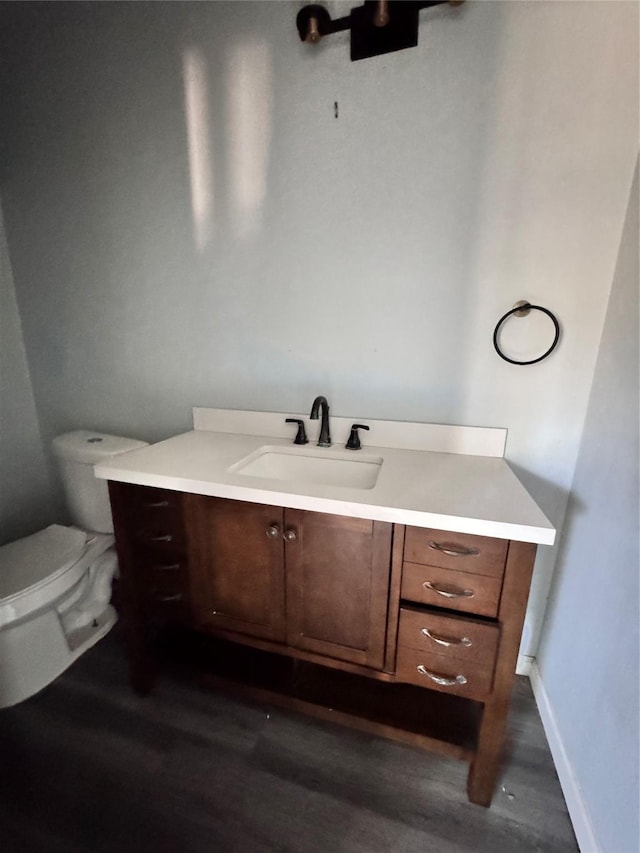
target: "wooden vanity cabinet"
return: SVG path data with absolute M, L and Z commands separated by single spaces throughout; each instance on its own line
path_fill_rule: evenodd
M 217 629 L 283 643 L 286 639 L 283 522 L 283 509 L 275 507 L 196 495 L 185 495 L 190 557 L 190 579 L 194 603 L 194 616 L 196 627 Z
M 291 647 L 375 669 L 383 669 L 390 571 L 392 524 L 296 510 L 285 510 L 285 537 L 292 530 L 297 538 L 286 541 L 287 617 L 287 644 Z
M 469 757 L 468 795 L 471 801 L 484 806 L 490 805 L 498 774 L 517 659 L 536 551 L 534 544 L 410 527 L 405 527 L 403 548 L 395 567 L 395 582 L 400 588 L 396 667 L 397 679 L 480 702 L 480 711 L 475 744 Z M 396 525 L 396 535 L 400 536 L 401 526 Z
M 121 566 L 135 566 L 135 571 L 122 571 L 127 602 L 135 604 L 136 610 L 155 620 L 169 619 L 186 623 L 191 623 L 190 576 L 188 549 L 184 520 L 184 495 L 174 491 L 143 487 L 129 487 L 118 484 L 109 484 L 117 499 L 111 501 Z
M 465 534 L 453 534 L 426 528 L 407 527 L 404 541 L 396 673 L 396 677 L 417 684 L 426 683 L 430 688 L 482 700 L 491 692 L 500 636 L 500 623 L 495 619 L 499 609 L 509 542 L 502 540 Z
M 536 545 L 276 507 L 109 482 L 121 575 L 123 615 L 134 685 L 143 692 L 151 688 L 154 667 L 149 625 L 174 620 L 219 644 L 206 660 L 230 661 L 238 649 L 249 663 L 233 683 L 247 683 L 244 694 L 470 761 L 468 792 L 471 802 L 489 806 L 497 779 Z M 264 688 L 263 670 L 270 660 L 291 665 L 290 685 Z M 260 687 L 248 686 L 255 673 L 260 673 Z
M 368 667 L 381 668 L 384 659 L 392 525 L 365 520 L 187 494 L 185 504 L 189 543 L 191 588 L 197 625 L 200 629 L 225 631 L 287 644 L 287 646 Z

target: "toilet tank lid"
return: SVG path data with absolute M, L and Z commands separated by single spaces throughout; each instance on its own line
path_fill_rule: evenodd
M 81 557 L 86 548 L 87 536 L 85 532 L 78 529 L 54 524 L 45 529 L 24 538 L 0 547 L 0 600 L 6 599 L 32 587 L 55 573 L 64 571 Z
M 106 458 L 146 446 L 148 442 L 86 430 L 76 430 L 53 438 L 53 451 L 55 456 L 89 464 L 95 464 Z

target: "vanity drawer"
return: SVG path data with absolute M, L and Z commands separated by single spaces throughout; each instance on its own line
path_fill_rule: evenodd
M 130 529 L 136 544 L 162 549 L 164 548 L 173 549 L 177 546 L 182 547 L 185 541 L 183 514 L 183 497 L 182 493 L 142 486 L 125 486 L 127 512 L 130 517 Z
M 401 590 L 401 598 L 409 601 L 492 617 L 497 615 L 502 583 L 502 578 L 495 578 L 442 568 L 404 562 L 403 567 Z
M 142 545 L 160 551 L 166 550 L 173 551 L 184 547 L 186 541 L 182 510 L 181 495 L 174 493 L 162 493 L 145 496 L 144 500 L 140 501 L 135 509 L 134 521 L 132 525 L 135 540 L 138 546 Z
M 177 554 L 142 552 L 138 555 L 137 572 L 142 582 L 148 587 L 161 589 L 178 587 L 182 588 L 188 585 L 188 564 L 184 555 Z
M 426 528 L 406 527 L 404 559 L 409 562 L 500 578 L 503 574 L 508 547 L 508 541 L 494 538 L 448 532 Z
M 171 490 L 160 488 L 130 484 L 125 484 L 122 488 L 126 490 L 126 501 L 132 505 L 135 505 L 138 510 L 165 510 L 170 509 L 181 510 L 182 504 L 183 493 Z
M 493 669 L 496 656 L 499 637 L 499 627 L 476 620 L 450 616 L 429 610 L 416 610 L 401 607 L 398 640 L 398 647 L 430 652 L 449 658 L 455 658 L 461 661 L 472 661 Z
M 173 618 L 181 618 L 187 614 L 189 606 L 189 587 L 187 567 L 186 561 L 179 556 L 174 558 L 168 555 L 141 554 L 137 565 L 138 593 L 141 598 L 152 611 Z
M 189 607 L 189 585 L 185 530 L 183 518 L 182 493 L 148 487 L 132 485 L 126 487 L 127 510 L 130 516 L 130 527 L 132 542 L 132 567 L 134 571 L 137 594 L 149 614 L 162 619 L 181 620 L 188 617 Z
M 123 489 L 130 512 L 135 513 L 136 517 L 153 516 L 163 516 L 182 513 L 183 493 L 165 489 L 134 485 L 123 485 Z
M 170 553 L 183 550 L 185 546 L 185 539 L 184 530 L 181 524 L 169 523 L 168 519 L 159 518 L 154 520 L 141 521 L 134 526 L 134 540 L 137 547 L 145 549 L 151 553 L 156 552 L 160 554 L 165 552 Z
M 399 647 L 398 651 L 395 677 L 396 681 L 412 684 L 440 691 L 476 699 L 483 699 L 492 689 L 494 664 L 488 666 L 476 661 L 465 661 L 455 658 L 406 647 Z

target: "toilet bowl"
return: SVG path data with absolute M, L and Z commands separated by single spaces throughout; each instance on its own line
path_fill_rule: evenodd
M 93 476 L 93 465 L 104 458 L 145 446 L 144 442 L 85 431 L 76 431 L 54 439 L 54 453 L 58 459 L 74 526 L 52 525 L 32 535 L 0 547 L 0 708 L 13 705 L 35 694 L 56 678 L 84 652 L 105 635 L 117 620 L 116 612 L 110 603 L 112 579 L 117 567 L 107 485 Z

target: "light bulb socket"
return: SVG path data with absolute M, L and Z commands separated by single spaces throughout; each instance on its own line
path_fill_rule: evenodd
M 317 5 L 309 5 L 302 8 L 298 13 L 296 20 L 296 25 L 301 41 L 306 43 L 315 44 L 319 42 L 323 36 L 332 32 L 331 22 L 331 18 L 328 12 L 324 7 Z

